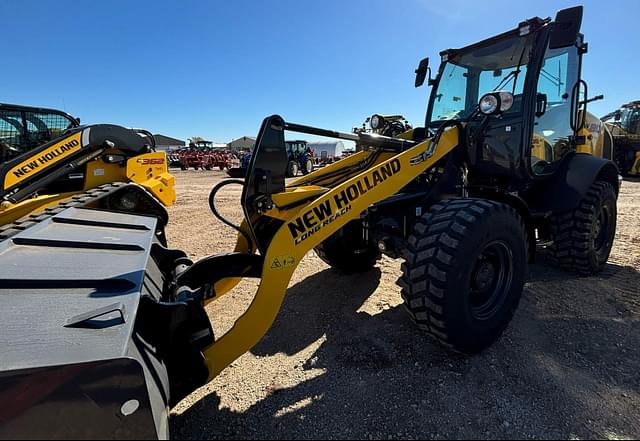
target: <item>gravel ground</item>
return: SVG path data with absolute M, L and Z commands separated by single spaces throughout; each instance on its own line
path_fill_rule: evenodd
M 404 310 L 396 283 L 401 263 L 384 257 L 372 272 L 347 277 L 331 269 L 312 252 L 302 261 L 291 282 L 283 308 L 271 330 L 253 350 L 240 358 L 209 384 L 190 395 L 172 410 L 172 434 L 174 438 L 301 439 L 547 438 L 562 439 L 605 438 L 606 439 L 640 438 L 640 219 L 640 181 L 624 181 L 619 199 L 617 236 L 609 264 L 599 276 L 586 278 L 565 273 L 543 263 L 534 264 L 515 318 L 501 339 L 484 353 L 469 358 L 450 354 L 415 329 Z M 170 211 L 169 242 L 174 247 L 183 249 L 196 258 L 233 249 L 235 232 L 212 218 L 207 205 L 208 191 L 225 175 L 220 172 L 176 172 L 178 203 Z M 246 281 L 207 309 L 217 335 L 224 333 L 249 304 L 257 288 L 256 281 Z M 220 194 L 221 211 L 233 219 L 240 220 L 239 187 L 231 187 Z

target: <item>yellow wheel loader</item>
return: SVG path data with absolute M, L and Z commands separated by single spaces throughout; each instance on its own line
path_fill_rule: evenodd
M 528 264 L 541 243 L 561 267 L 587 274 L 597 273 L 606 263 L 615 234 L 618 168 L 609 160 L 592 154 L 592 134 L 586 126 L 586 85 L 580 76 L 581 59 L 587 48 L 580 31 L 582 7 L 561 10 L 554 20 L 535 18 L 520 23 L 515 29 L 463 48 L 444 50 L 431 93 L 424 127 L 415 128 L 395 138 L 365 133 L 343 133 L 289 122 L 274 114 L 263 121 L 244 180 L 226 180 L 212 189 L 209 203 L 214 214 L 239 231 L 234 251 L 191 262 L 183 252 L 165 247 L 162 234 L 164 219 L 154 211 L 135 215 L 130 208 L 155 199 L 148 191 L 102 203 L 89 198 L 88 205 L 68 206 L 63 202 L 41 216 L 7 225 L 12 230 L 0 244 L 0 295 L 4 299 L 0 317 L 0 438 L 163 438 L 168 436 L 168 409 L 197 388 L 208 382 L 263 338 L 278 313 L 295 268 L 309 251 L 316 248 L 331 265 L 349 272 L 369 269 L 381 253 L 404 258 L 399 284 L 410 318 L 445 347 L 466 354 L 477 353 L 493 343 L 508 325 L 519 302 Z M 286 131 L 355 141 L 362 147 L 356 154 L 287 183 Z M 244 276 L 261 280 L 253 302 L 226 334 L 215 336 L 204 306 L 226 295 Z M 243 223 L 235 225 L 219 216 L 215 203 L 217 191 L 230 184 L 242 184 Z M 80 130 L 52 150 L 62 156 L 72 140 L 93 148 L 120 151 L 133 144 L 92 128 L 89 136 Z M 4 169 L 5 201 L 30 192 L 28 180 L 10 186 L 20 173 L 34 173 L 22 160 Z M 416 85 L 421 86 L 430 70 L 426 58 L 417 69 Z M 551 147 L 534 150 L 537 137 Z
M 634 176 L 640 176 L 640 101 L 633 101 L 623 105 L 620 109 L 603 116 L 601 119 L 612 133 L 614 146 L 615 160 L 623 175 Z

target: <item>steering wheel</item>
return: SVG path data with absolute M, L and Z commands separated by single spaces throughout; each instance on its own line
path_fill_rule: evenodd
M 538 175 L 545 174 L 546 169 L 550 166 L 550 163 L 545 160 L 541 159 L 540 159 L 534 163 L 532 162 L 531 168 L 536 175 Z M 533 156 L 532 159 L 534 158 Z

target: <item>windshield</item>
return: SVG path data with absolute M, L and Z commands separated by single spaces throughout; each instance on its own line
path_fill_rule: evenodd
M 297 155 L 303 153 L 307 150 L 307 146 L 305 142 L 299 141 L 286 141 L 286 145 L 287 151 L 291 154 Z
M 520 112 L 521 100 L 529 57 L 533 42 L 533 34 L 524 37 L 514 36 L 457 54 L 440 67 L 440 78 L 437 86 L 432 93 L 433 104 L 429 121 L 433 122 L 452 119 L 467 119 L 476 108 L 479 100 L 486 93 L 499 90 L 512 92 L 515 98 L 513 107 L 509 112 Z

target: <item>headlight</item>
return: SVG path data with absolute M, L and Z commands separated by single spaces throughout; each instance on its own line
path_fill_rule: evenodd
M 499 106 L 499 100 L 497 96 L 493 94 L 485 94 L 481 99 L 479 105 L 479 109 L 481 113 L 487 115 L 491 115 L 497 113 Z
M 499 92 L 500 100 L 500 110 L 501 112 L 505 112 L 509 110 L 513 105 L 514 101 L 514 97 L 512 93 L 508 92 Z
M 384 125 L 384 119 L 385 118 L 380 115 L 376 114 L 371 117 L 370 121 L 370 125 L 371 129 L 376 130 L 383 127 Z
M 482 114 L 489 115 L 494 115 L 499 113 L 508 111 L 513 106 L 514 100 L 513 94 L 509 92 L 492 92 L 484 95 L 479 102 L 479 109 Z

